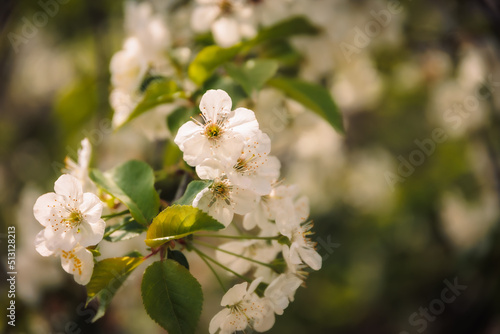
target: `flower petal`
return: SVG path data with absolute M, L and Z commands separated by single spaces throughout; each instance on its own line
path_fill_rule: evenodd
M 224 114 L 228 114 L 231 110 L 232 105 L 232 101 L 229 95 L 225 91 L 221 90 L 208 90 L 202 97 L 199 105 L 200 110 L 206 118 L 211 120 L 214 122 L 218 121 L 220 115 Z
M 230 306 L 235 305 L 243 299 L 246 294 L 248 283 L 246 282 L 242 282 L 244 283 L 237 284 L 232 287 L 226 292 L 221 301 L 221 306 Z
M 70 199 L 72 207 L 79 205 L 82 199 L 83 192 L 81 183 L 79 182 L 77 178 L 71 175 L 67 174 L 62 174 L 55 183 L 54 189 L 56 194 L 66 196 Z

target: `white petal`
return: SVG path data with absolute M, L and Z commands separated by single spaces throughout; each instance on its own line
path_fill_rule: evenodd
M 37 235 L 35 239 L 35 247 L 38 253 L 43 256 L 49 256 L 54 254 L 55 252 L 47 247 L 47 240 L 45 237 L 45 230 L 41 230 Z
M 302 247 L 297 249 L 303 262 L 305 263 L 314 270 L 318 270 L 321 269 L 322 263 L 322 259 L 320 255 L 313 249 L 311 248 Z
M 204 5 L 196 7 L 193 11 L 191 18 L 191 25 L 194 31 L 199 32 L 205 32 L 209 30 L 212 24 L 217 17 L 220 13 L 220 7 L 216 4 L 211 5 Z
M 200 165 L 196 166 L 196 172 L 200 179 L 209 180 L 213 180 L 222 176 L 224 167 L 220 162 L 214 159 L 205 159 Z
M 231 199 L 234 204 L 234 212 L 241 215 L 245 214 L 254 210 L 257 205 L 258 201 L 258 195 L 253 192 L 252 190 L 242 189 L 238 187 L 234 187 L 231 193 Z
M 209 215 L 210 215 L 221 223 L 225 226 L 227 227 L 232 221 L 233 220 L 234 212 L 231 206 L 227 205 L 223 200 L 217 200 L 208 210 Z
M 92 253 L 83 247 L 79 246 L 69 252 L 61 253 L 61 264 L 64 270 L 69 273 L 74 275 L 74 279 L 78 284 L 85 285 L 89 282 L 92 275 L 94 265 Z
M 235 164 L 240 156 L 243 145 L 243 140 L 241 136 L 237 133 L 231 131 L 228 133 L 224 133 L 221 138 L 216 141 L 211 141 L 211 149 L 213 158 L 222 160 L 231 165 L 231 166 Z
M 219 117 L 217 116 L 224 114 L 228 114 L 231 110 L 232 105 L 232 101 L 229 95 L 225 91 L 221 90 L 209 90 L 202 96 L 199 108 L 205 117 L 215 122 Z
M 174 140 L 174 141 L 179 147 L 183 152 L 184 149 L 184 142 L 195 135 L 196 134 L 200 134 L 203 130 L 203 128 L 192 121 L 188 121 L 188 122 L 184 124 L 180 127 Z
M 230 310 L 226 308 L 216 314 L 211 320 L 209 326 L 209 332 L 210 334 L 214 334 L 222 325 L 222 324 L 226 318 L 230 315 Z
M 74 176 L 67 174 L 62 174 L 55 183 L 54 189 L 57 194 L 69 197 L 70 200 L 76 204 L 79 204 L 82 199 L 83 192 L 81 183 Z M 71 206 L 74 207 L 74 205 Z
M 309 206 L 309 200 L 307 196 L 302 196 L 297 201 L 296 200 L 294 205 L 295 207 L 295 212 L 298 218 L 301 222 L 304 222 L 309 216 L 310 209 Z
M 241 38 L 238 24 L 236 20 L 232 17 L 222 16 L 213 22 L 211 29 L 216 43 L 222 47 L 229 47 L 234 45 L 238 43 Z
M 83 193 L 83 200 L 79 208 L 82 214 L 84 219 L 89 222 L 93 222 L 99 220 L 100 220 L 103 208 L 103 204 L 99 198 L 95 194 L 89 193 Z
M 228 127 L 234 131 L 239 133 L 243 136 L 245 140 L 249 140 L 260 132 L 259 128 L 259 124 L 256 119 L 255 115 L 253 111 L 245 108 L 238 108 L 234 110 L 234 115 L 228 119 Z
M 235 305 L 242 300 L 246 293 L 247 288 L 248 284 L 247 282 L 242 282 L 244 283 L 237 284 L 232 287 L 226 292 L 221 301 L 221 306 Z
M 38 222 L 44 226 L 50 226 L 59 216 L 59 212 L 61 205 L 65 208 L 65 200 L 63 196 L 52 193 L 47 193 L 39 197 L 35 203 L 33 209 L 33 213 Z
M 86 247 L 88 246 L 95 245 L 102 240 L 106 224 L 103 219 L 99 219 L 99 220 L 91 224 L 85 220 L 78 226 L 79 232 L 76 233 L 76 239 L 81 245 Z
M 184 142 L 184 153 L 183 157 L 187 164 L 191 166 L 196 166 L 211 155 L 209 148 L 209 143 L 208 139 L 204 136 L 200 134 L 195 134 Z
M 247 296 L 251 295 L 257 288 L 260 283 L 261 283 L 263 279 L 262 277 L 258 277 L 252 282 L 248 288 L 247 292 Z

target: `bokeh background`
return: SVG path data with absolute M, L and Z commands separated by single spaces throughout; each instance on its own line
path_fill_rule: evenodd
M 277 112 L 257 115 L 262 126 L 272 130 L 273 151 L 283 162 L 282 174 L 287 183 L 296 183 L 310 199 L 319 253 L 323 256 L 323 269 L 310 275 L 306 289 L 299 289 L 293 302 L 269 333 L 337 333 L 341 334 L 382 333 L 500 333 L 500 47 L 500 6 L 494 0 L 431 1 L 401 0 L 402 11 L 391 15 L 367 41 L 355 34 L 370 28 L 376 14 L 394 4 L 388 1 L 311 0 L 304 14 L 323 31 L 315 37 L 295 37 L 292 44 L 302 55 L 299 77 L 322 83 L 329 89 L 344 117 L 346 135 L 339 135 L 323 119 L 294 105 L 284 111 L 270 107 L 278 98 L 273 90 L 263 89 L 255 102 Z M 109 60 L 123 43 L 123 2 L 114 0 L 92 1 L 70 0 L 60 4 L 58 12 L 20 42 L 13 41 L 11 33 L 19 34 L 42 7 L 35 1 L 3 0 L 0 5 L 0 227 L 2 306 L 5 314 L 7 226 L 16 226 L 17 254 L 16 333 L 164 333 L 145 313 L 140 296 L 140 274 L 134 274 L 117 295 L 105 317 L 93 324 L 88 323 L 89 315 L 84 309 L 85 289 L 62 271 L 57 259 L 43 258 L 35 251 L 32 240 L 41 227 L 34 219 L 31 208 L 39 195 L 52 190 L 66 155 L 75 157 L 81 138 L 94 135 L 94 166 L 104 170 L 134 157 L 155 165 L 165 156 L 165 140 L 151 141 L 133 126 L 113 133 L 108 126 L 112 113 L 108 100 L 110 89 Z M 208 295 L 198 333 L 207 333 L 207 323 L 218 308 L 220 293 L 200 263 L 195 273 Z M 102 245 L 104 254 L 119 256 L 132 248 L 145 249 L 141 239 L 127 244 Z M 441 303 L 444 288 L 457 282 L 461 287 L 452 303 Z M 1 316 L 0 325 L 8 330 L 5 316 Z M 169 4 L 183 1 L 164 1 Z

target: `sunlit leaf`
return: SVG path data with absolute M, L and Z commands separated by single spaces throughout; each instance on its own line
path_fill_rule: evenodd
M 198 231 L 207 230 L 217 231 L 225 227 L 222 224 L 201 210 L 197 208 L 187 205 L 173 205 L 162 211 L 158 216 L 154 218 L 152 224 L 148 227 L 146 244 L 151 247 L 157 247 L 171 240 L 179 239 Z
M 87 285 L 87 305 L 92 299 L 97 299 L 99 305 L 96 313 L 92 321 L 96 321 L 103 316 L 113 297 L 123 283 L 134 269 L 143 262 L 143 256 L 127 256 L 125 257 L 110 258 L 99 261 L 95 264 L 92 276 L 90 281 Z
M 146 225 L 156 216 L 159 206 L 159 197 L 154 187 L 154 173 L 150 166 L 144 162 L 132 160 L 127 162 L 104 173 L 95 169 L 91 170 L 90 176 L 93 181 L 106 192 L 117 198 L 126 205 L 134 219 L 141 224 Z

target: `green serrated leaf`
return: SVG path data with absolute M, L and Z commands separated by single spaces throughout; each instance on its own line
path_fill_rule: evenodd
M 268 85 L 276 88 L 284 92 L 286 95 L 295 100 L 316 113 L 330 123 L 338 132 L 343 133 L 344 131 L 341 113 L 328 91 L 324 87 L 298 79 L 290 78 L 273 78 L 268 81 Z
M 229 75 L 242 86 L 246 93 L 250 96 L 256 91 L 260 90 L 263 85 L 271 78 L 275 75 L 278 69 L 278 62 L 273 60 L 251 59 L 242 66 L 238 66 L 234 64 L 226 64 L 226 70 Z
M 173 260 L 177 262 L 189 270 L 189 264 L 185 256 L 181 251 L 177 250 L 169 250 L 168 253 L 167 258 Z
M 189 334 L 194 333 L 201 314 L 203 299 L 203 295 L 201 287 L 197 280 L 194 278 L 186 268 L 175 261 L 168 259 L 162 262 L 158 261 L 150 265 L 145 271 L 141 287 L 142 297 L 145 309 L 149 316 L 170 334 Z
M 199 52 L 193 61 L 189 66 L 188 71 L 189 78 L 198 85 L 202 85 L 213 73 L 219 66 L 229 61 L 237 55 L 243 47 L 241 43 L 229 48 L 223 48 L 216 45 L 213 45 L 206 47 Z
M 151 81 L 147 81 L 147 86 L 145 86 L 145 91 L 141 101 L 137 105 L 128 118 L 123 124 L 125 124 L 133 119 L 155 107 L 159 105 L 171 102 L 179 95 L 180 89 L 175 81 L 164 78 L 158 77 L 152 77 Z
M 193 201 L 198 193 L 199 193 L 203 190 L 208 187 L 212 184 L 212 181 L 202 180 L 196 180 L 190 182 L 187 187 L 186 190 L 181 198 L 174 202 L 174 204 L 183 205 L 192 205 Z
M 109 258 L 98 262 L 95 264 L 92 276 L 90 281 L 87 285 L 87 305 L 92 299 L 97 299 L 99 303 L 97 312 L 92 320 L 94 322 L 103 316 L 113 297 L 119 288 L 136 267 L 143 262 L 143 257 L 133 257 L 127 256 L 125 257 Z
M 154 187 L 154 173 L 150 166 L 144 162 L 133 160 L 125 163 L 104 173 L 94 169 L 90 171 L 90 178 L 100 187 L 106 192 L 117 198 L 126 205 L 134 219 L 139 223 L 147 226 L 150 221 L 156 216 L 159 206 L 159 197 Z
M 179 239 L 198 231 L 205 230 L 215 231 L 224 228 L 224 225 L 220 223 L 206 213 L 199 209 L 188 205 L 173 205 L 162 211 L 158 216 L 154 218 L 152 223 L 149 227 L 147 233 L 146 244 L 151 247 L 157 247 L 171 240 Z
M 131 217 L 125 217 L 119 224 L 113 225 L 106 227 L 104 236 L 105 235 L 104 239 L 108 241 L 113 242 L 121 241 L 130 239 L 139 235 L 146 231 L 148 229 L 144 225 L 140 224 Z

